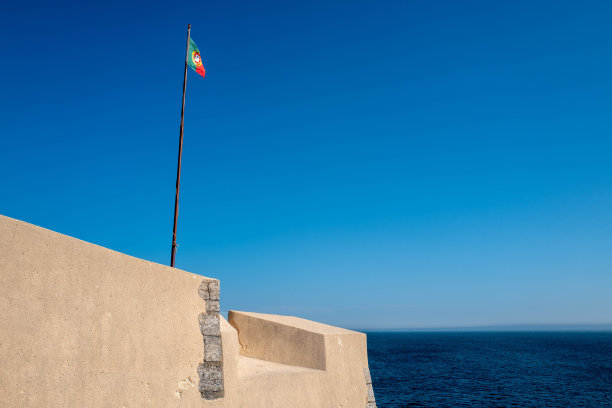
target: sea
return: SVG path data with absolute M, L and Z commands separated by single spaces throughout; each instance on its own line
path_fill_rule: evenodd
M 612 407 L 612 332 L 367 332 L 369 364 L 378 408 L 443 407 Z

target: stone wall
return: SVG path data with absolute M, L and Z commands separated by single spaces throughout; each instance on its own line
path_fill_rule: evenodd
M 366 383 L 367 391 L 367 399 L 366 408 L 377 408 L 375 401 L 374 393 L 369 367 L 364 367 L 363 370 Z
M 231 311 L 232 327 L 219 313 L 220 281 L 129 256 L 0 215 L 0 406 L 9 408 L 36 407 L 140 408 L 144 407 L 243 408 L 374 408 L 371 381 L 364 374 L 368 364 L 365 334 L 326 325 L 294 317 Z
M 199 295 L 205 302 L 206 312 L 199 315 L 199 323 L 204 343 L 204 360 L 198 367 L 198 373 L 200 378 L 199 389 L 203 399 L 210 400 L 224 397 L 223 354 L 221 336 L 219 311 L 220 309 L 220 284 L 218 280 L 210 279 L 204 279 L 201 284 L 198 290 Z

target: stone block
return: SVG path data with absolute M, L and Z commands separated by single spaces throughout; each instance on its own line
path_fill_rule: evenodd
M 375 402 L 371 402 L 366 404 L 365 408 L 377 408 L 377 406 Z
M 369 368 L 368 367 L 364 367 L 363 370 L 364 375 L 366 384 L 372 384 L 372 382 Z
M 373 387 L 370 385 L 368 385 L 367 388 L 367 402 L 372 403 L 376 402 L 375 401 L 374 393 L 373 391 Z
M 204 361 L 209 362 L 218 362 L 222 361 L 222 344 L 220 336 L 204 336 Z
M 223 391 L 223 377 L 222 362 L 202 362 L 198 367 L 198 373 L 200 377 L 199 387 L 199 391 L 202 393 L 213 391 Z
M 210 400 L 212 400 L 225 397 L 224 396 L 224 391 L 222 390 L 220 391 L 205 391 L 201 394 L 203 399 Z M 375 405 L 374 408 L 376 408 Z
M 205 314 L 203 313 L 198 316 L 201 333 L 205 336 L 221 336 L 220 329 L 220 319 L 218 314 Z
M 212 300 L 219 300 L 220 292 L 220 282 L 217 280 L 211 280 L 208 285 L 209 299 Z
M 202 281 L 199 287 L 198 292 L 201 298 L 205 300 L 209 300 L 209 289 L 208 284 L 209 286 L 209 281 L 205 279 L 205 280 Z
M 209 313 L 218 313 L 220 309 L 219 301 L 218 300 L 214 301 L 213 300 L 210 300 L 206 301 L 206 312 Z

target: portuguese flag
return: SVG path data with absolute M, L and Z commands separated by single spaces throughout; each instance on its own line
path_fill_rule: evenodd
M 205 70 L 202 62 L 200 53 L 194 41 L 190 37 L 189 41 L 188 58 L 188 65 L 199 74 L 203 77 L 205 77 Z

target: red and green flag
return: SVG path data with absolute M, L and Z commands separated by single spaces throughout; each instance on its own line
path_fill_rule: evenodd
M 194 41 L 190 37 L 189 41 L 188 58 L 188 65 L 199 74 L 203 77 L 205 77 L 205 70 L 202 61 L 200 53 Z

